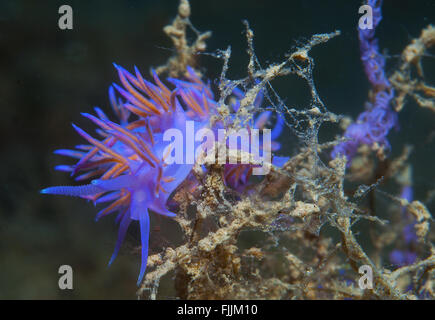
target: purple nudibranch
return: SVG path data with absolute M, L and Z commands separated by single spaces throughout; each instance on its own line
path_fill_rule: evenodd
M 217 104 L 209 84 L 205 84 L 189 66 L 187 79 L 167 79 L 175 88 L 170 90 L 153 71 L 154 84 L 144 79 L 136 67 L 134 75 L 115 63 L 122 86 L 114 84 L 109 89 L 109 98 L 114 112 L 118 119 L 118 123 L 114 122 L 99 108 L 95 108 L 96 116 L 86 113 L 81 114 L 97 125 L 101 139 L 95 138 L 73 124 L 74 129 L 90 144 L 76 146 L 76 150 L 60 149 L 54 153 L 79 160 L 75 165 L 57 165 L 56 170 L 70 172 L 76 181 L 92 181 L 88 184 L 79 186 L 59 186 L 43 189 L 40 193 L 81 197 L 92 201 L 96 204 L 111 202 L 108 206 L 98 212 L 96 219 L 118 211 L 116 220 L 119 224 L 118 238 L 109 265 L 114 261 L 125 237 L 128 227 L 133 220 L 139 221 L 141 236 L 141 265 L 138 280 L 138 286 L 146 273 L 150 227 L 149 210 L 157 214 L 174 218 L 175 214 L 167 209 L 167 202 L 174 190 L 187 178 L 192 169 L 193 164 L 165 164 L 165 148 L 168 143 L 164 141 L 163 134 L 166 129 L 175 128 L 184 131 L 186 121 L 193 121 L 198 128 L 207 127 L 211 116 L 216 114 Z M 242 192 L 247 185 L 254 166 L 239 164 L 226 164 L 224 171 L 225 184 L 229 187 Z M 271 112 L 264 112 L 251 121 L 252 128 L 264 128 L 271 115 Z M 281 133 L 283 126 L 283 120 L 279 117 L 272 132 L 272 138 L 276 139 Z M 234 110 L 244 95 L 239 88 L 234 91 L 237 101 L 233 106 Z M 287 158 L 275 157 L 273 163 L 281 166 Z M 258 108 L 263 100 L 260 93 L 255 103 Z M 273 140 L 273 151 L 278 150 L 281 145 Z

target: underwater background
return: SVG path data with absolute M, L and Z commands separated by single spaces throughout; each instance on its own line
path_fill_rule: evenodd
M 0 299 L 135 299 L 136 281 L 140 258 L 138 254 L 139 233 L 132 227 L 118 258 L 111 267 L 107 267 L 116 239 L 117 229 L 111 216 L 94 223 L 95 209 L 91 203 L 73 198 L 40 196 L 39 190 L 48 186 L 70 184 L 68 174 L 54 171 L 53 167 L 60 163 L 60 157 L 53 154 L 53 150 L 83 142 L 71 126 L 72 121 L 86 129 L 93 128 L 80 116 L 80 112 L 91 112 L 94 106 L 109 110 L 107 88 L 117 77 L 113 61 L 131 70 L 135 64 L 146 75 L 150 67 L 161 65 L 172 55 L 170 39 L 161 31 L 176 15 L 178 1 L 15 1 L 5 0 L 0 2 L 0 149 L 1 153 L 0 190 Z M 210 30 L 214 33 L 207 43 L 207 53 L 232 45 L 232 53 L 228 78 L 243 77 L 248 59 L 242 19 L 248 20 L 255 35 L 254 42 L 257 56 L 264 64 L 282 60 L 291 48 L 316 33 L 328 33 L 340 29 L 341 35 L 312 50 L 311 54 L 315 61 L 314 75 L 319 94 L 330 111 L 355 117 L 363 110 L 369 88 L 360 58 L 357 30 L 359 1 L 354 0 L 230 1 L 209 1 L 191 0 L 192 22 L 200 31 Z M 392 147 L 391 156 L 399 156 L 405 144 L 414 146 L 412 155 L 414 198 L 423 202 L 435 187 L 435 114 L 409 99 L 399 118 L 400 130 L 391 132 L 388 137 Z M 402 49 L 429 24 L 435 22 L 435 2 L 430 0 L 400 1 L 385 0 L 382 8 L 383 19 L 376 31 L 380 47 L 387 58 L 387 75 L 397 66 Z M 290 77 L 273 84 L 289 105 L 302 105 L 309 100 L 308 87 L 300 80 Z M 152 228 L 161 227 L 151 234 L 150 253 L 157 252 L 163 247 L 180 241 L 175 224 L 152 217 Z M 74 271 L 74 290 L 58 290 L 58 267 L 65 264 L 71 265 Z M 74 30 L 58 29 L 58 8 L 63 4 L 71 5 L 74 13 Z M 200 57 L 200 66 L 208 79 L 219 77 L 221 62 L 207 54 Z M 435 58 L 428 54 L 422 61 L 427 84 L 435 85 Z M 279 139 L 283 145 L 280 155 L 293 155 L 296 141 L 288 131 Z M 171 298 L 175 295 L 170 275 L 160 283 L 159 298 Z M 328 141 L 341 132 L 336 126 L 326 125 L 320 132 L 319 140 Z M 396 195 L 400 192 L 387 184 L 380 186 L 382 190 Z M 435 211 L 435 201 L 425 203 L 431 213 Z M 376 199 L 381 209 L 386 199 Z

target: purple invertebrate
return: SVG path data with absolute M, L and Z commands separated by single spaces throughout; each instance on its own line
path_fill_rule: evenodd
M 113 262 L 120 248 L 130 223 L 134 220 L 139 221 L 141 236 L 141 264 L 138 283 L 142 280 L 146 270 L 150 227 L 149 211 L 172 218 L 176 214 L 168 210 L 167 202 L 173 192 L 188 176 L 194 164 L 167 164 L 165 161 L 172 151 L 163 137 L 166 129 L 177 128 L 186 136 L 186 121 L 193 121 L 195 126 L 200 128 L 209 126 L 210 117 L 216 113 L 217 105 L 210 87 L 199 78 L 193 69 L 188 68 L 188 79 L 167 79 L 176 87 L 170 90 L 153 71 L 154 84 L 144 79 L 136 67 L 134 75 L 123 68 L 115 64 L 122 85 L 114 84 L 109 89 L 109 97 L 118 121 L 113 123 L 100 108 L 95 108 L 96 116 L 86 113 L 81 114 L 99 127 L 97 131 L 101 138 L 95 138 L 73 124 L 74 129 L 90 144 L 77 146 L 75 150 L 63 149 L 55 151 L 56 154 L 78 159 L 76 165 L 66 165 L 56 166 L 57 170 L 68 172 L 79 182 L 92 180 L 89 184 L 78 186 L 59 186 L 43 189 L 40 193 L 75 196 L 91 200 L 96 204 L 111 203 L 97 213 L 96 219 L 118 211 L 116 220 L 119 224 L 118 238 L 109 265 Z M 225 166 L 225 181 L 228 186 L 241 191 L 247 184 L 253 166 L 238 164 Z M 264 128 L 271 113 L 262 113 L 257 117 L 253 127 Z M 272 134 L 275 140 L 282 130 L 282 121 L 278 120 Z M 277 157 L 274 163 L 283 163 L 282 158 Z M 275 142 L 273 150 L 279 150 L 279 144 Z M 261 103 L 260 97 L 257 103 Z
M 417 257 L 417 253 L 412 249 L 417 242 L 417 236 L 415 230 L 415 220 L 407 211 L 406 207 L 402 207 L 402 218 L 406 223 L 402 230 L 402 237 L 404 244 L 406 248 L 402 250 L 397 249 L 393 250 L 390 254 L 390 262 L 395 265 L 399 267 L 412 264 L 416 261 Z M 401 194 L 401 198 L 405 199 L 409 202 L 413 202 L 413 189 L 410 185 L 405 185 L 402 189 Z
M 378 41 L 374 37 L 375 29 L 382 18 L 381 10 L 382 0 L 368 0 L 367 4 L 371 6 L 373 10 L 373 29 L 358 29 L 361 57 L 366 75 L 372 86 L 373 96 L 373 100 L 367 104 L 365 111 L 359 115 L 355 123 L 350 124 L 343 136 L 349 140 L 335 146 L 331 154 L 332 159 L 336 157 L 340 154 L 346 156 L 349 166 L 356 153 L 358 148 L 362 143 L 371 146 L 376 143 L 387 150 L 391 147 L 386 137 L 391 129 L 398 125 L 397 113 L 390 108 L 390 103 L 394 95 L 394 91 L 385 74 L 385 59 L 379 51 Z

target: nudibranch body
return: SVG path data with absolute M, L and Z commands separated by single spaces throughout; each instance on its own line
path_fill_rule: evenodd
M 335 146 L 330 157 L 335 158 L 339 155 L 343 155 L 347 157 L 348 164 L 349 166 L 357 152 L 359 146 L 363 144 L 371 146 L 378 145 L 386 150 L 390 150 L 390 145 L 387 139 L 388 132 L 394 127 L 398 128 L 398 119 L 397 112 L 392 108 L 391 103 L 394 96 L 394 90 L 385 73 L 385 58 L 380 52 L 378 42 L 375 36 L 375 30 L 382 18 L 381 8 L 382 4 L 382 0 L 368 0 L 367 3 L 373 10 L 373 28 L 369 29 L 358 28 L 358 32 L 360 45 L 361 57 L 366 75 L 372 87 L 372 101 L 366 105 L 366 110 L 359 115 L 356 121 L 348 126 L 343 136 L 349 140 Z
M 186 121 L 192 121 L 197 128 L 210 126 L 210 117 L 216 113 L 217 105 L 209 84 L 205 84 L 192 68 L 188 68 L 188 78 L 183 80 L 169 78 L 168 82 L 174 85 L 175 89 L 169 89 L 153 71 L 154 84 L 145 80 L 136 67 L 134 75 L 123 68 L 115 64 L 122 86 L 115 84 L 109 88 L 109 96 L 113 110 L 120 123 L 112 122 L 101 109 L 95 108 L 96 116 L 85 113 L 81 114 L 99 126 L 97 132 L 103 139 L 96 139 L 75 125 L 72 126 L 90 144 L 77 146 L 76 150 L 62 149 L 55 151 L 56 154 L 79 159 L 75 165 L 57 165 L 56 170 L 70 172 L 77 182 L 91 180 L 90 184 L 79 186 L 59 186 L 43 189 L 40 193 L 75 196 L 91 200 L 96 204 L 111 203 L 97 214 L 96 219 L 118 211 L 116 221 L 119 225 L 118 238 L 109 265 L 113 262 L 120 248 L 130 223 L 134 220 L 139 221 L 141 236 L 141 264 L 138 283 L 142 280 L 146 270 L 150 227 L 149 211 L 172 218 L 176 215 L 167 209 L 167 202 L 172 192 L 187 178 L 193 167 L 192 163 L 177 163 L 167 164 L 165 160 L 172 152 L 164 138 L 164 132 L 169 129 L 176 128 L 186 137 Z M 224 177 L 227 186 L 240 191 L 247 185 L 253 166 L 248 164 L 225 164 Z M 267 110 L 251 122 L 252 128 L 264 128 L 271 114 Z M 279 118 L 272 132 L 273 139 L 278 138 L 283 126 L 283 121 Z M 274 157 L 273 164 L 282 164 L 287 158 Z M 233 92 L 236 97 L 243 98 L 243 92 L 239 88 Z M 280 145 L 276 142 L 272 142 L 272 151 L 278 150 Z M 260 105 L 263 97 L 257 97 L 256 104 Z M 237 98 L 233 108 L 237 111 Z

